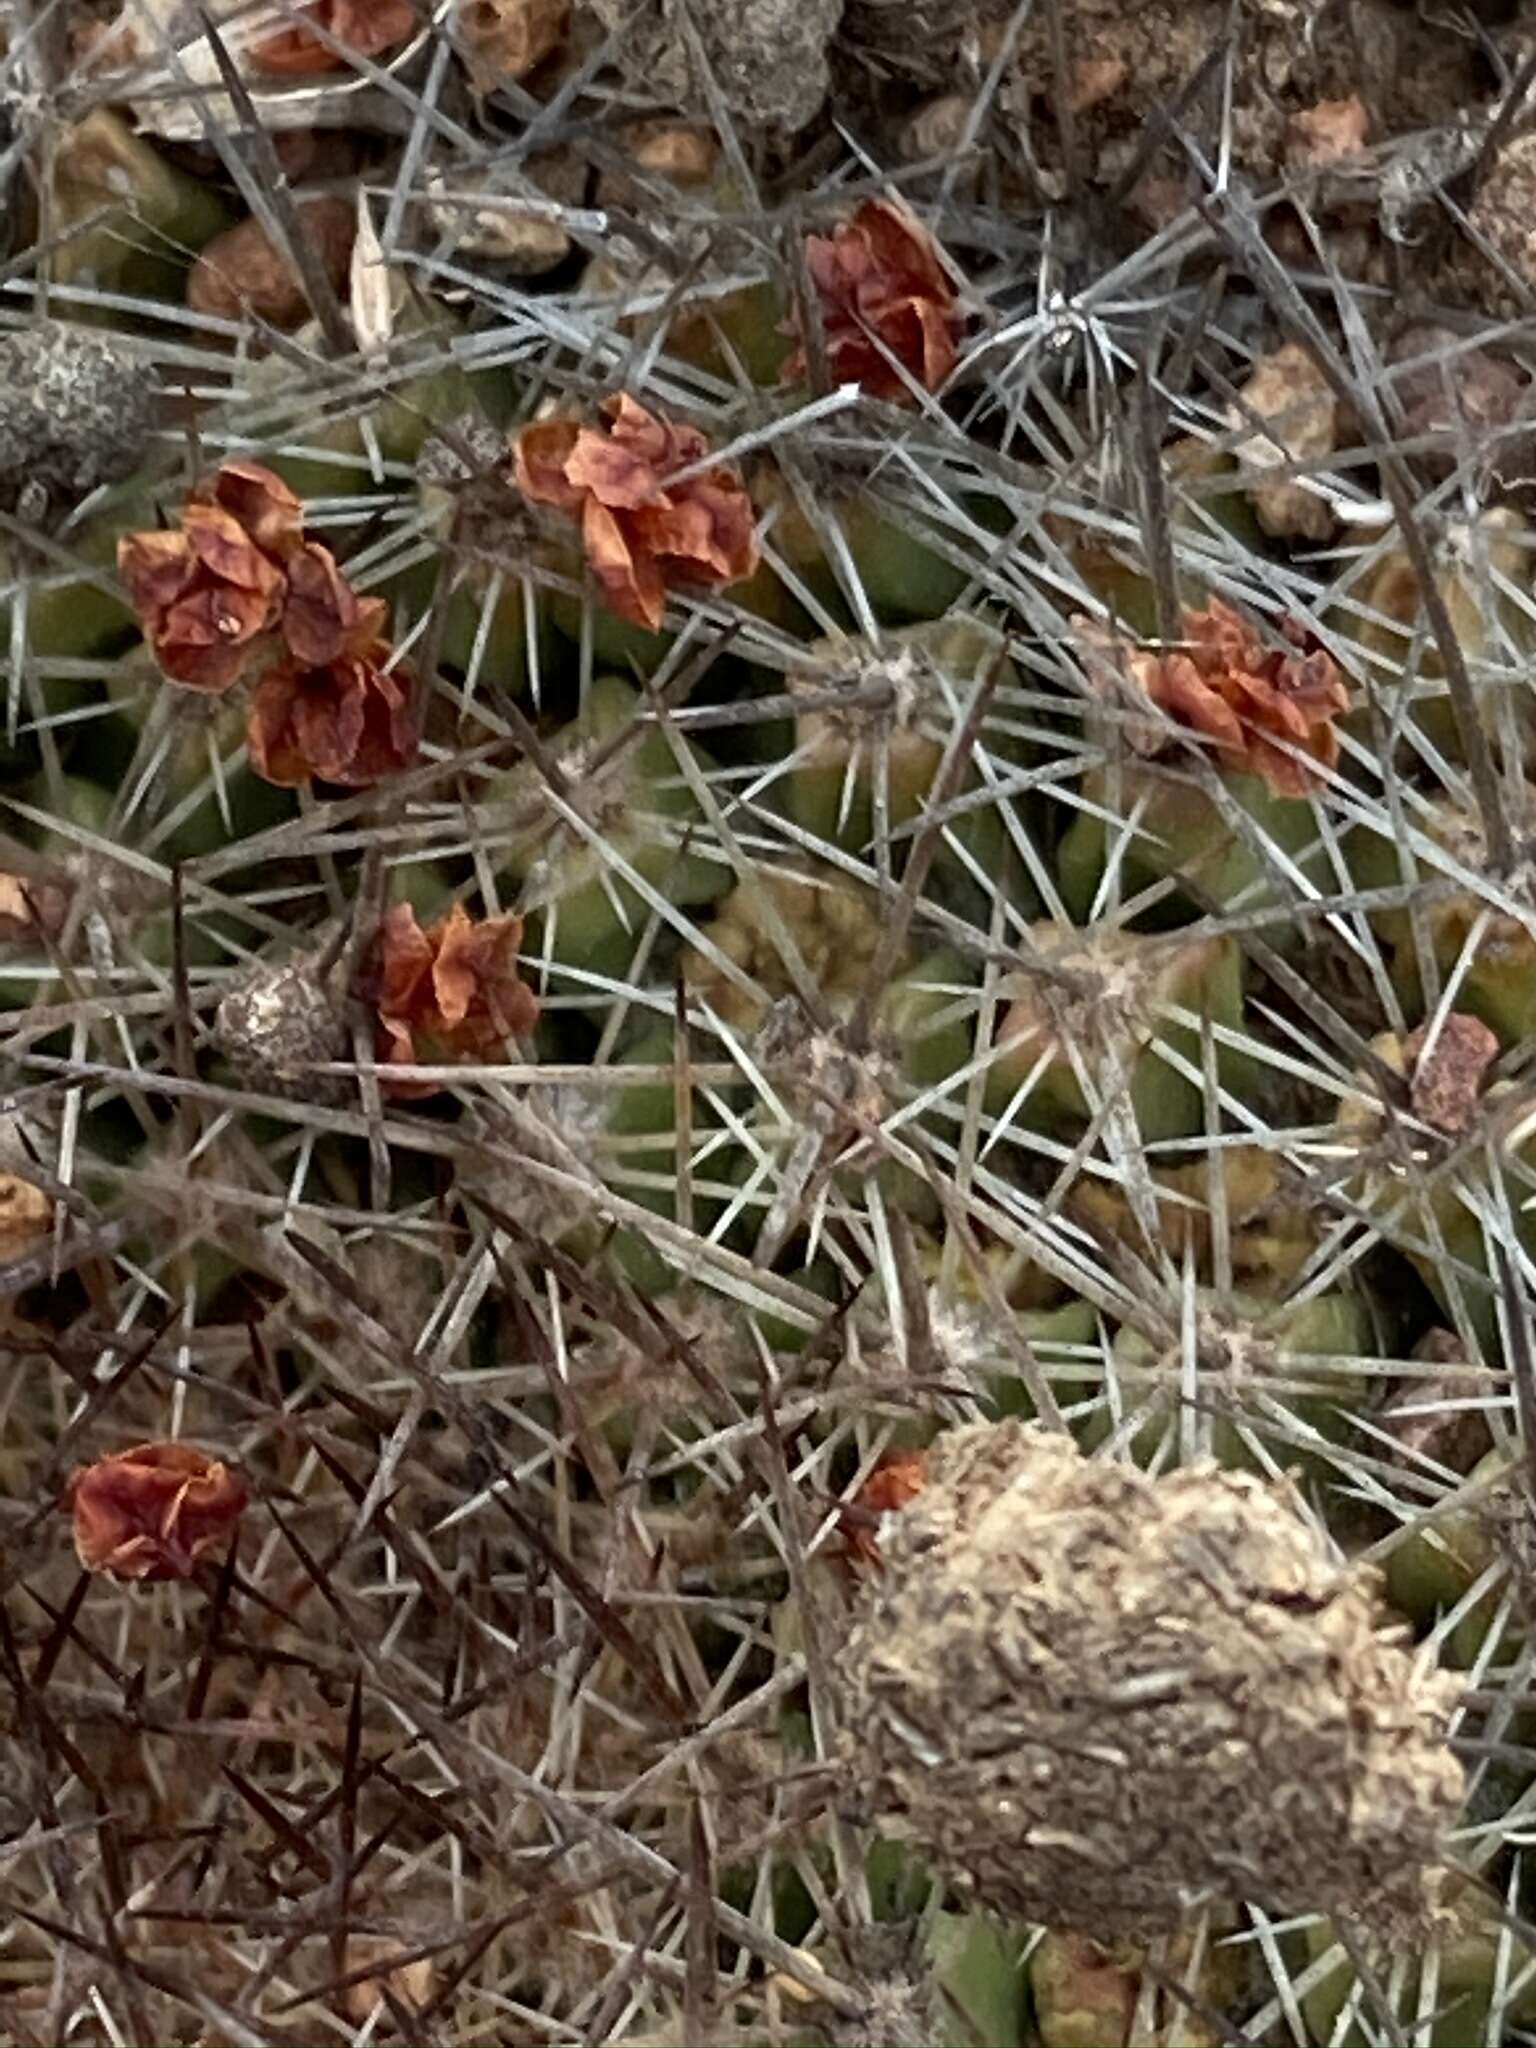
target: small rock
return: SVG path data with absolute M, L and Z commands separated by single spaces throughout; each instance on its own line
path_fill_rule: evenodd
M 119 339 L 44 320 L 23 331 L 0 336 L 0 506 L 14 511 L 24 500 L 30 515 L 44 519 L 68 510 L 98 486 L 130 476 L 140 465 L 155 429 L 158 392 L 154 370 Z
M 1253 434 L 1238 444 L 1233 453 L 1245 471 L 1322 463 L 1338 446 L 1338 404 L 1311 354 L 1294 342 L 1260 358 L 1249 381 L 1241 388 L 1242 405 L 1227 408 L 1232 426 L 1243 426 L 1255 415 L 1274 426 L 1271 434 Z M 1329 503 L 1297 477 L 1288 476 L 1270 483 L 1250 483 L 1246 492 L 1262 528 L 1267 534 L 1324 541 L 1332 537 L 1336 521 Z
M 344 1077 L 313 1073 L 314 1066 L 344 1058 L 347 1051 L 346 1023 L 338 993 L 319 978 L 316 957 L 307 954 L 278 967 L 263 966 L 221 1000 L 216 1016 L 215 1041 L 237 1071 L 255 1087 L 265 1092 L 315 1101 L 346 1100 L 350 1086 Z
M 797 132 L 815 116 L 825 99 L 829 83 L 827 50 L 843 12 L 843 0 L 712 0 L 704 7 L 694 3 L 686 18 L 696 30 L 700 49 L 724 104 L 747 123 Z M 678 0 L 654 0 L 618 47 L 618 61 L 631 80 L 651 98 L 669 100 L 690 113 L 710 114 L 709 96 L 697 70 Z M 638 14 L 633 0 L 589 0 L 594 14 L 608 31 L 621 30 Z

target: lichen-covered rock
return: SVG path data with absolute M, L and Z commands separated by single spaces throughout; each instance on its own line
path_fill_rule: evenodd
M 797 132 L 818 113 L 829 86 L 827 47 L 841 20 L 844 0 L 710 0 L 708 6 L 693 5 L 688 18 L 698 34 L 699 47 L 727 108 L 748 122 Z M 690 112 L 710 114 L 709 101 L 676 0 L 654 0 L 626 37 L 618 54 L 624 70 L 650 97 L 669 101 Z M 636 14 L 634 0 L 590 0 L 593 11 L 607 30 L 618 30 Z
M 315 1066 L 344 1058 L 349 1045 L 339 994 L 320 977 L 316 957 L 307 954 L 276 967 L 263 966 L 223 997 L 216 1015 L 215 1040 L 232 1064 L 249 1083 L 265 1092 L 319 1101 L 344 1099 L 352 1089 L 344 1077 L 313 1072 Z
M 895 1833 L 915 1840 L 965 1891 L 1011 1916 L 1106 1939 L 1168 1931 L 1197 1900 L 1243 1901 L 1350 1913 L 1382 1933 L 1426 1926 L 1437 1904 L 1433 1869 L 1463 1796 L 1463 1773 L 1444 1741 L 1459 1682 L 1426 1669 L 1381 1629 L 1373 1576 L 1334 1564 L 1279 1491 L 1250 1478 L 1199 1466 L 1154 1481 L 1124 1466 L 1087 1461 L 1066 1438 L 1013 1422 L 954 1430 L 933 1447 L 924 1491 L 882 1530 L 883 1572 L 871 1575 L 859 1621 L 837 1660 L 845 1712 L 842 1763 L 862 1805 Z
M 67 510 L 99 486 L 131 475 L 141 464 L 156 424 L 157 378 L 149 362 L 118 339 L 54 321 L 42 321 L 22 331 L 0 335 L 0 505 L 38 523 Z

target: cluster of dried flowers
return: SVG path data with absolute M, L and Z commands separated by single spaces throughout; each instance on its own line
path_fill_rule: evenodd
M 709 462 L 709 444 L 697 428 L 659 418 L 626 393 L 605 400 L 599 425 L 558 417 L 533 422 L 515 437 L 516 483 L 530 502 L 553 507 L 579 523 L 587 560 L 608 607 L 619 617 L 653 632 L 661 627 L 667 590 L 677 584 L 720 589 L 752 576 L 759 560 L 752 498 L 735 468 Z M 805 249 L 829 368 L 839 383 L 855 382 L 876 397 L 910 404 L 917 389 L 938 391 L 957 363 L 967 316 L 938 243 L 912 214 L 892 200 L 867 200 L 829 236 L 808 236 Z M 798 321 L 785 329 L 802 342 L 784 367 L 786 380 L 804 379 L 808 362 Z
M 248 728 L 249 757 L 258 773 L 284 787 L 314 779 L 361 788 L 412 764 L 419 744 L 406 676 L 383 635 L 387 608 L 382 599 L 359 597 L 326 547 L 304 536 L 302 503 L 277 475 L 255 462 L 232 460 L 188 496 L 178 530 L 132 533 L 119 542 L 117 565 L 145 638 L 165 675 L 188 687 L 217 695 L 256 675 Z
M 1279 796 L 1304 797 L 1338 761 L 1339 741 L 1333 721 L 1349 709 L 1349 689 L 1329 653 L 1307 645 L 1305 632 L 1288 620 L 1281 629 L 1289 648 L 1267 646 L 1252 623 L 1217 598 L 1203 609 L 1184 609 L 1184 642 L 1162 652 L 1135 648 L 1087 619 L 1073 622 L 1082 645 L 1140 695 L 1192 733 L 1212 743 L 1223 762 L 1239 772 L 1259 777 Z M 1159 734 L 1131 735 L 1140 751 L 1157 752 L 1163 743 Z

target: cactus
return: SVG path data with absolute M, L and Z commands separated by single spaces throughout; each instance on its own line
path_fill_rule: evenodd
M 419 2040 L 1100 2048 L 1501 2040 L 1531 2026 L 1529 1401 L 1536 1232 L 1536 868 L 1526 292 L 1530 139 L 1499 124 L 1525 31 L 1483 7 L 1475 41 L 1362 1 L 1382 63 L 1262 8 L 1212 71 L 1209 8 L 1017 10 L 1005 0 L 657 0 L 210 4 L 92 2 L 0 35 L 0 1477 L 2 2004 L 18 2041 Z M 1397 323 L 1402 249 L 1442 324 Z M 222 1473 L 219 1541 L 192 1526 Z

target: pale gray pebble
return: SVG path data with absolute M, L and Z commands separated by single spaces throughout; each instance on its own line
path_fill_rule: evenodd
M 220 1049 L 247 1082 L 263 1092 L 329 1103 L 346 1099 L 353 1090 L 346 1077 L 314 1073 L 313 1067 L 344 1058 L 348 1049 L 346 1022 L 337 991 L 320 978 L 316 957 L 307 954 L 279 966 L 263 966 L 224 996 L 217 1009 L 214 1037 Z
M 696 71 L 682 17 L 686 8 L 718 91 L 729 110 L 747 123 L 797 132 L 815 117 L 830 85 L 827 50 L 840 22 L 844 0 L 654 0 L 625 41 L 618 59 L 634 83 L 653 97 L 670 100 L 686 111 L 706 115 L 711 112 L 705 88 Z M 635 14 L 634 0 L 591 0 L 592 10 L 608 31 L 622 27 Z
M 158 380 L 152 367 L 125 345 L 109 336 L 47 319 L 20 331 L 0 335 L 0 504 L 42 523 L 73 507 L 99 486 L 130 476 L 142 463 L 157 425 Z

